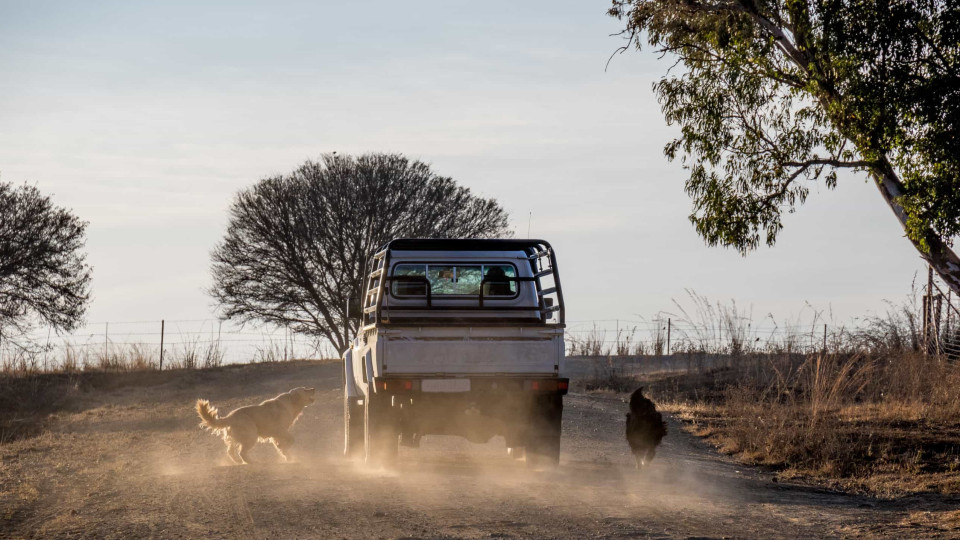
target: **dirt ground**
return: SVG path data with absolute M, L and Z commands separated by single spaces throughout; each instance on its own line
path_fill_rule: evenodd
M 560 467 L 554 471 L 532 472 L 506 455 L 502 438 L 480 446 L 452 437 L 425 437 L 420 450 L 402 448 L 397 470 L 371 470 L 342 458 L 342 397 L 338 363 L 303 363 L 229 367 L 181 374 L 106 391 L 78 391 L 70 409 L 57 414 L 42 435 L 0 445 L 0 537 L 191 538 L 481 538 L 600 538 L 927 537 L 960 537 L 957 501 L 918 496 L 907 500 L 884 501 L 774 481 L 772 473 L 736 464 L 673 424 L 652 466 L 638 475 L 622 435 L 625 406 L 618 396 L 573 394 L 566 397 Z M 296 462 L 283 464 L 271 446 L 259 444 L 251 456 L 258 462 L 247 466 L 228 465 L 222 441 L 199 429 L 192 405 L 198 396 L 209 399 L 222 410 L 256 402 L 301 384 L 318 387 L 318 398 L 294 428 Z

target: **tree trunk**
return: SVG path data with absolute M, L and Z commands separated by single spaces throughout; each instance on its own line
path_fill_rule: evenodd
M 920 242 L 908 237 L 920 254 L 952 290 L 960 294 L 960 259 L 939 235 L 929 228 L 925 235 L 926 242 L 930 248 L 929 252 L 925 251 Z M 904 187 L 889 161 L 884 157 L 878 166 L 872 167 L 871 171 L 881 195 L 896 216 L 902 227 L 906 228 L 907 216 L 906 212 L 896 199 L 905 193 Z
M 789 60 L 810 79 L 816 81 L 822 93 L 813 96 L 820 101 L 824 111 L 830 111 L 830 104 L 842 104 L 841 97 L 829 82 L 820 79 L 811 72 L 811 56 L 806 52 L 812 37 L 803 34 L 795 23 L 809 29 L 810 22 L 804 10 L 791 12 L 791 18 L 803 17 L 800 21 L 794 20 L 795 26 L 791 29 L 795 39 L 790 39 L 785 31 L 759 12 L 752 2 L 741 1 L 737 2 L 742 10 L 750 15 L 756 24 L 770 35 Z M 923 237 L 930 249 L 928 251 L 916 240 L 907 236 L 917 250 L 952 290 L 960 294 L 960 259 L 935 231 L 928 228 Z M 870 171 L 882 196 L 906 232 L 907 215 L 902 206 L 895 200 L 905 193 L 904 186 L 892 165 L 882 152 L 861 152 L 861 155 L 879 154 L 882 156 L 878 164 L 870 167 Z M 846 122 L 841 118 L 833 117 L 833 123 L 848 140 L 855 141 L 843 127 Z

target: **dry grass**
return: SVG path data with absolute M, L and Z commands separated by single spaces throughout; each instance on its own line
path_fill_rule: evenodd
M 661 319 L 659 316 L 652 321 L 652 329 L 647 340 L 639 339 L 638 334 L 639 330 L 637 326 L 626 326 L 617 328 L 616 334 L 612 340 L 607 340 L 607 331 L 596 324 L 584 335 L 568 334 L 567 341 L 567 355 L 588 357 L 661 355 L 665 352 L 666 340 L 666 319 Z
M 223 364 L 224 351 L 218 341 L 203 341 L 197 337 L 186 339 L 171 348 L 171 354 L 165 356 L 165 368 L 172 369 L 193 369 L 218 367 Z
M 52 348 L 30 343 L 17 343 L 15 347 L 7 347 L 0 359 L 0 444 L 41 433 L 52 413 L 69 406 L 73 399 L 89 385 L 100 387 L 114 380 L 149 381 L 164 377 L 167 373 L 216 368 L 224 364 L 225 351 L 219 341 L 186 337 L 165 347 L 161 372 L 160 346 L 138 343 L 129 344 L 109 343 L 92 346 L 68 344 L 56 350 Z M 257 349 L 251 364 L 296 360 L 285 344 L 278 341 L 271 341 Z
M 41 346 L 22 347 L 7 352 L 0 361 L 0 444 L 41 433 L 54 412 L 70 406 L 74 398 L 91 385 L 99 387 L 113 380 L 147 381 L 166 376 L 167 372 L 216 368 L 222 366 L 225 352 L 218 341 L 203 341 L 196 337 L 165 347 L 162 373 L 160 369 L 160 351 L 158 346 L 145 344 L 113 344 L 90 346 L 68 345 L 54 352 Z M 286 360 L 285 348 L 270 347 L 271 354 L 258 352 L 252 363 Z
M 737 455 L 741 460 L 776 467 L 784 478 L 802 477 L 853 490 L 889 497 L 918 492 L 960 493 L 960 380 L 960 366 L 943 360 L 914 353 L 891 356 L 859 353 L 823 356 L 768 358 L 758 370 L 720 370 L 701 376 L 674 376 L 649 383 L 658 395 L 667 397 L 663 407 L 685 422 L 689 430 L 714 442 L 721 451 Z
M 31 374 L 20 376 L 0 376 L 0 444 L 39 433 L 43 427 L 47 416 L 69 403 L 76 388 L 75 375 L 69 374 L 43 375 Z
M 89 346 L 69 344 L 55 350 L 38 347 L 7 352 L 0 362 L 0 376 L 24 376 L 44 373 L 67 374 L 82 372 L 131 372 L 157 370 L 161 368 L 160 350 L 159 345 L 140 343 Z M 163 369 L 196 369 L 216 367 L 223 365 L 226 351 L 217 340 L 203 340 L 198 337 L 184 339 L 164 347 Z M 252 360 L 255 364 L 263 356 L 258 353 Z
M 749 345 L 758 341 L 749 313 L 690 293 L 690 306 L 676 305 L 685 324 L 677 339 L 681 353 L 672 356 L 688 360 L 685 372 L 647 374 L 634 384 L 644 384 L 659 399 L 663 408 L 684 422 L 688 430 L 715 443 L 719 449 L 745 461 L 775 467 L 783 478 L 803 478 L 846 489 L 886 496 L 925 492 L 960 494 L 960 364 L 955 357 L 922 355 L 916 290 L 899 304 L 890 303 L 886 314 L 861 319 L 853 330 L 841 328 L 827 336 L 826 351 L 797 322 L 785 324 L 775 340 L 767 340 L 761 348 Z M 822 320 L 817 312 L 813 324 L 822 329 Z M 722 331 L 724 340 L 716 340 Z
M 637 380 L 633 377 L 627 375 L 621 362 L 614 361 L 614 357 L 601 357 L 592 359 L 591 374 L 583 379 L 583 388 L 587 391 L 609 391 L 618 393 L 632 391 L 636 386 Z
M 955 534 L 960 528 L 960 510 L 946 511 L 912 511 L 901 523 L 901 527 L 914 527 L 921 526 L 938 528 L 944 531 L 949 531 Z
M 41 371 L 0 373 L 0 445 L 16 440 L 41 434 L 49 422 L 55 420 L 57 411 L 68 410 L 82 402 L 85 393 L 96 390 L 112 390 L 125 387 L 153 386 L 175 380 L 182 384 L 190 384 L 210 376 L 211 371 L 251 368 L 260 371 L 274 369 L 268 364 L 234 364 L 193 369 L 125 369 L 135 364 L 121 363 L 121 370 L 110 369 L 93 368 L 84 370 L 45 372 Z M 327 362 L 327 360 L 291 360 L 280 365 Z

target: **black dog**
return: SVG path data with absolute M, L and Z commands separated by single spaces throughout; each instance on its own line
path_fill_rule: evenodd
M 657 412 L 654 403 L 644 396 L 641 387 L 632 393 L 630 400 L 630 412 L 626 414 L 626 435 L 627 441 L 636 460 L 636 465 L 639 470 L 654 458 L 656 448 L 667 433 L 667 424 L 663 421 L 661 413 Z

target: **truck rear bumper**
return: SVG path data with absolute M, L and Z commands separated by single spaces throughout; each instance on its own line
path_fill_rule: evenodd
M 392 377 L 374 377 L 373 382 L 374 392 L 409 397 L 414 395 L 467 394 L 480 394 L 485 396 L 500 394 L 553 394 L 566 395 L 569 388 L 569 378 L 535 376 L 523 377 L 512 376 L 508 377 L 415 377 L 390 376 Z

